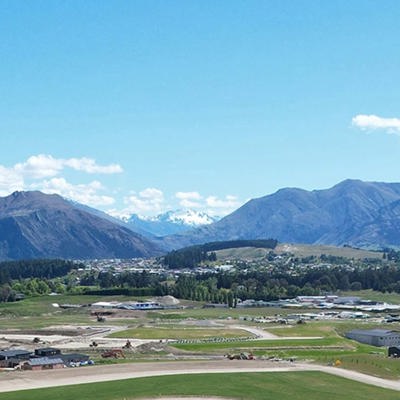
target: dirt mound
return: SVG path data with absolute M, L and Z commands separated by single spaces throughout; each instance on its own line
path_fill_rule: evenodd
M 171 350 L 175 350 L 169 346 L 165 343 L 157 342 L 150 342 L 148 343 L 144 343 L 140 345 L 135 347 L 134 350 L 139 353 L 145 353 L 158 352 L 156 353 L 163 352 L 171 352 Z
M 167 296 L 162 296 L 154 298 L 154 301 L 159 303 L 165 306 L 175 306 L 181 303 L 180 302 L 180 301 L 174 297 L 170 295 L 165 295 Z

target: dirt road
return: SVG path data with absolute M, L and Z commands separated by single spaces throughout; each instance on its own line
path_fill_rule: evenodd
M 44 371 L 4 372 L 0 373 L 0 392 L 6 392 L 27 389 L 51 387 L 75 384 L 116 380 L 152 376 L 182 374 L 211 373 L 260 372 L 313 371 L 319 371 L 358 381 L 364 383 L 400 391 L 400 381 L 392 381 L 374 377 L 363 374 L 334 367 L 320 366 L 311 364 L 289 363 L 275 363 L 261 360 L 247 361 L 237 360 L 231 361 L 225 360 L 220 361 L 178 362 L 137 363 L 73 368 L 67 368 L 62 370 Z

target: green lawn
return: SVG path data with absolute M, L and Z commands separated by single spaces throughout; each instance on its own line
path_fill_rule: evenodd
M 76 309 L 63 309 L 54 307 L 52 303 L 65 304 L 83 304 L 87 305 L 99 301 L 125 301 L 128 299 L 121 296 L 116 297 L 112 296 L 107 297 L 78 295 L 68 295 L 52 296 L 44 295 L 35 297 L 28 298 L 21 301 L 10 303 L 0 303 L 0 325 L 2 328 L 17 329 L 23 329 L 42 328 L 51 325 L 76 324 L 97 324 L 94 317 L 90 315 L 90 311 L 88 307 L 84 307 Z M 123 320 L 113 322 L 116 325 L 124 323 Z
M 149 312 L 148 316 L 155 319 L 174 320 L 178 320 L 190 318 L 197 319 L 226 319 L 231 318 L 236 319 L 240 317 L 272 316 L 278 314 L 285 315 L 295 313 L 310 312 L 310 309 L 296 309 L 296 310 L 280 308 L 270 307 L 237 308 L 201 308 L 201 304 L 196 308 L 189 308 L 181 310 L 176 310 L 172 311 L 170 310 Z
M 338 337 L 327 337 L 322 339 L 292 340 L 244 341 L 240 342 L 212 343 L 199 343 L 177 344 L 173 347 L 193 352 L 218 354 L 237 353 L 244 351 L 252 352 L 258 357 L 276 357 L 284 359 L 295 358 L 300 361 L 306 360 L 325 365 L 334 363 L 336 360 L 340 360 L 343 368 L 354 370 L 383 378 L 396 379 L 400 379 L 400 362 L 395 359 L 386 358 L 386 349 L 366 345 Z
M 291 253 L 298 257 L 307 257 L 312 255 L 320 257 L 322 254 L 342 257 L 359 259 L 370 258 L 375 258 L 382 259 L 383 253 L 348 247 L 337 247 L 325 245 L 317 245 L 295 244 L 288 244 L 282 243 L 277 246 L 274 252 L 278 254 L 285 253 Z
M 341 295 L 346 296 L 356 296 L 365 299 L 376 301 L 381 301 L 389 303 L 398 304 L 400 304 L 400 294 L 398 293 L 384 293 L 376 291 L 374 291 L 370 289 L 370 290 L 353 291 L 345 292 L 341 293 Z
M 247 400 L 342 400 L 346 399 L 357 400 L 397 400 L 400 396 L 399 392 L 379 388 L 338 377 L 316 372 L 297 372 L 293 373 L 275 372 L 272 373 L 203 374 L 167 376 L 144 378 L 89 384 L 5 393 L 0 394 L 0 400 L 74 400 L 78 399 L 93 400 L 132 400 L 146 397 L 175 396 L 217 396 Z
M 293 339 L 283 340 L 285 339 L 261 340 L 253 340 L 233 342 L 224 342 L 212 343 L 214 342 L 200 343 L 177 344 L 173 346 L 183 350 L 203 352 L 217 352 L 220 350 L 233 349 L 231 348 L 240 349 L 278 349 L 305 348 L 321 350 L 325 347 L 342 348 L 356 348 L 349 340 L 338 338 L 322 338 L 320 339 L 301 339 L 297 340 Z
M 161 326 L 157 325 L 152 327 L 141 327 L 129 329 L 122 331 L 115 332 L 108 336 L 114 338 L 126 338 L 149 339 L 156 339 L 154 340 L 163 339 L 202 339 L 216 337 L 230 338 L 241 337 L 247 337 L 251 335 L 245 330 L 235 329 L 213 328 L 174 326 L 175 327 L 167 326 Z
M 345 333 L 354 329 L 371 329 L 375 328 L 386 329 L 396 329 L 399 324 L 385 324 L 374 322 L 368 319 L 344 319 L 342 320 L 318 320 L 308 321 L 304 324 L 286 325 L 264 324 L 259 324 L 258 327 L 278 336 L 287 337 L 305 337 L 309 336 L 334 337 L 341 337 L 345 335 Z

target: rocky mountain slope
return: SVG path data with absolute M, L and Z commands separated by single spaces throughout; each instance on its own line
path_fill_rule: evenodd
M 295 188 L 285 188 L 267 196 L 251 200 L 236 211 L 215 223 L 180 235 L 174 235 L 164 239 L 164 247 L 176 248 L 188 245 L 219 240 L 275 238 L 281 242 L 317 244 L 326 244 L 339 246 L 348 245 L 360 247 L 378 248 L 388 246 L 400 246 L 400 183 L 363 182 L 358 180 L 346 180 L 329 189 L 309 191 Z
M 144 257 L 161 254 L 159 247 L 147 239 L 127 229 L 108 220 L 95 215 L 75 206 L 58 195 L 47 195 L 40 192 L 15 192 L 9 196 L 0 198 L 0 259 L 51 258 L 83 259 L 94 258 L 121 258 Z

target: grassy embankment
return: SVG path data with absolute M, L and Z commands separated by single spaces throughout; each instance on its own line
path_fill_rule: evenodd
M 162 396 L 220 396 L 234 399 L 251 400 L 266 400 L 270 399 L 289 400 L 341 400 L 345 399 L 360 400 L 398 400 L 399 392 L 383 389 L 330 375 L 316 372 L 275 372 L 272 373 L 201 374 L 153 377 L 89 384 L 5 393 L 0 393 L 0 400 L 73 400 L 77 399 L 94 400 L 126 400 L 130 399 L 155 398 Z

